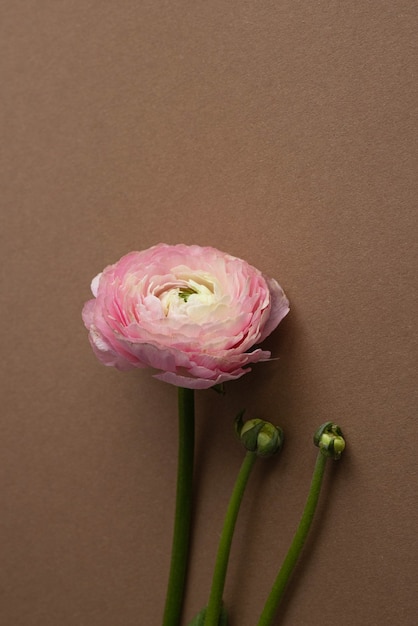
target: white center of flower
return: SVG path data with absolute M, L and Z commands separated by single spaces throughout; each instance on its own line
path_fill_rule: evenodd
M 207 308 L 211 308 L 217 303 L 218 298 L 215 294 L 214 284 L 206 280 L 201 282 L 190 278 L 188 279 L 179 281 L 179 284 L 171 286 L 160 294 L 159 297 L 165 316 L 182 316 L 186 315 L 193 319 L 200 316 L 203 307 L 207 312 Z

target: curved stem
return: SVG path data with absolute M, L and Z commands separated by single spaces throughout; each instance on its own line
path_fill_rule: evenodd
M 163 621 L 163 626 L 178 626 L 181 618 L 188 560 L 192 506 L 192 492 L 194 449 L 194 390 L 178 387 L 179 432 L 177 480 L 176 502 L 172 549 L 170 570 Z
M 308 534 L 318 502 L 320 491 L 327 459 L 325 455 L 319 452 L 316 461 L 309 493 L 299 525 L 287 554 L 267 600 L 257 626 L 271 626 L 276 612 L 283 595 L 285 588 L 295 566 Z
M 247 452 L 239 472 L 231 497 L 228 507 L 218 549 L 210 596 L 205 616 L 204 626 L 218 626 L 221 612 L 224 587 L 233 534 L 240 506 L 247 482 L 254 464 L 257 457 L 255 452 Z

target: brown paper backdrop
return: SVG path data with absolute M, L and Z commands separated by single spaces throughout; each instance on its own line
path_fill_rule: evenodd
M 233 548 L 225 598 L 233 626 L 254 626 L 303 507 L 315 456 L 310 436 L 321 422 L 335 418 L 345 430 L 349 448 L 342 462 L 331 467 L 314 528 L 278 616 L 277 625 L 415 625 L 417 612 L 417 465 L 416 461 L 417 165 L 417 7 L 412 0 L 392 2 L 208 1 L 2 0 L 1 9 L 2 136 L 1 140 L 2 410 L 1 445 L 2 540 L 0 624 L 8 626 L 159 626 L 171 543 L 176 445 L 176 390 L 142 371 L 124 374 L 102 367 L 91 353 L 79 315 L 93 275 L 125 253 L 163 241 L 212 245 L 244 258 L 280 281 L 291 299 L 292 312 L 266 344 L 281 360 L 257 366 L 252 374 L 231 385 L 224 400 L 210 391 L 198 393 L 198 414 L 195 530 L 184 624 L 206 603 L 221 520 L 242 455 L 232 432 L 232 417 L 244 405 L 248 413 L 282 423 L 287 442 L 281 458 L 258 465 L 245 498 Z

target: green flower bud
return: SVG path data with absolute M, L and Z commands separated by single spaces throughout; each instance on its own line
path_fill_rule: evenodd
M 244 410 L 236 417 L 235 424 L 236 433 L 247 450 L 254 452 L 261 457 L 266 457 L 271 456 L 280 451 L 284 438 L 282 429 L 270 423 L 260 419 L 253 419 L 243 422 L 242 418 Z
M 338 460 L 341 456 L 346 444 L 341 430 L 339 426 L 331 422 L 327 422 L 318 429 L 314 436 L 314 444 L 318 447 L 325 456 Z

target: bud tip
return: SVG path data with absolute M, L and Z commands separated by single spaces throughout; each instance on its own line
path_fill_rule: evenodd
M 340 427 L 332 422 L 326 422 L 317 430 L 314 436 L 314 443 L 325 456 L 338 460 L 345 448 L 346 444 Z

